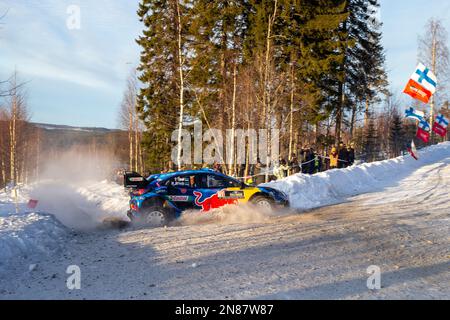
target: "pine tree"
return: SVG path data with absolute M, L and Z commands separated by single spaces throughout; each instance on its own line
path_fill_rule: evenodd
M 361 105 L 365 107 L 366 119 L 368 115 L 370 105 L 379 94 L 384 91 L 387 84 L 387 77 L 384 68 L 384 64 L 385 58 L 381 41 L 381 24 L 374 16 L 379 5 L 378 0 L 348 0 L 346 9 L 349 14 L 347 19 L 342 26 L 342 34 L 344 38 L 341 38 L 347 45 L 344 51 L 345 57 L 340 68 L 343 76 L 339 85 L 339 92 L 340 98 L 337 105 L 336 112 L 336 138 L 339 139 L 342 131 L 341 126 L 346 111 L 351 111 L 350 130 L 351 136 L 356 118 L 356 114 L 360 111 Z
M 391 125 L 390 130 L 389 138 L 390 148 L 390 156 L 393 157 L 397 157 L 401 155 L 401 152 L 406 144 L 404 129 L 403 131 L 402 119 L 398 112 L 396 112 L 393 116 Z
M 171 133 L 178 128 L 180 115 L 180 70 L 178 17 L 177 4 L 182 12 L 182 23 L 187 25 L 182 31 L 189 29 L 187 13 L 189 5 L 188 1 L 179 2 L 178 0 L 165 1 L 155 0 L 143 0 L 139 5 L 138 15 L 145 28 L 142 35 L 137 39 L 137 43 L 142 47 L 140 65 L 137 69 L 140 73 L 139 79 L 143 85 L 138 96 L 137 107 L 146 128 L 142 143 L 144 148 L 148 151 L 147 160 L 149 167 L 153 170 L 164 168 L 170 159 L 171 152 Z M 188 50 L 186 40 L 180 50 L 184 54 Z M 181 59 L 187 67 L 186 55 Z M 183 41 L 187 35 L 182 34 Z M 188 104 L 184 98 L 184 104 Z
M 343 50 L 345 43 L 339 40 L 340 27 L 349 15 L 345 10 L 347 1 L 323 1 L 311 0 L 296 2 L 286 0 L 281 2 L 280 17 L 274 33 L 275 47 L 279 48 L 276 54 L 278 65 L 289 73 L 291 67 L 294 67 L 295 90 L 294 95 L 294 103 L 303 111 L 297 113 L 297 117 L 302 117 L 310 124 L 316 127 L 322 121 L 328 118 L 337 103 L 338 97 L 337 91 L 339 79 L 343 76 L 337 67 L 342 63 L 344 57 Z
M 380 150 L 379 145 L 379 141 L 377 131 L 375 124 L 375 120 L 373 119 L 372 115 L 369 115 L 368 125 L 364 132 L 363 139 L 364 143 L 363 144 L 363 155 L 367 162 L 372 162 L 377 160 L 379 155 Z
M 204 108 L 209 121 L 215 123 L 218 128 L 224 130 L 231 120 L 230 112 L 230 106 L 232 102 L 232 88 L 235 66 L 237 70 L 242 63 L 242 47 L 248 23 L 246 19 L 248 7 L 245 1 L 234 1 L 218 0 L 214 1 L 196 0 L 193 5 L 191 17 L 192 18 L 190 31 L 193 40 L 191 45 L 193 56 L 192 63 L 191 80 L 197 104 L 201 104 Z

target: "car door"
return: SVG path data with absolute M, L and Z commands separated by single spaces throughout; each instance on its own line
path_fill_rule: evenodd
M 204 211 L 208 211 L 212 209 L 220 207 L 227 204 L 235 203 L 234 199 L 226 199 L 222 197 L 220 193 L 226 188 L 235 187 L 239 186 L 239 183 L 234 180 L 218 174 L 212 173 L 203 173 L 198 175 L 196 180 L 199 187 L 194 193 L 196 197 L 195 202 L 195 208 L 200 209 Z
M 167 188 L 167 192 L 166 199 L 174 204 L 178 208 L 182 211 L 194 208 L 194 203 L 195 197 L 193 192 L 196 188 L 195 175 L 191 174 L 187 174 L 185 175 L 174 176 L 165 183 L 165 185 Z

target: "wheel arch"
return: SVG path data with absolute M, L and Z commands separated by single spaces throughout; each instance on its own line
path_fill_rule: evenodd
M 273 200 L 272 196 L 268 195 L 268 194 L 261 191 L 260 191 L 258 192 L 257 192 L 250 197 L 249 202 L 252 203 L 255 198 L 260 197 L 264 197 L 273 201 L 274 199 Z
M 142 203 L 141 208 L 143 209 L 151 207 L 156 206 L 164 207 L 164 204 L 166 200 L 162 198 L 162 197 L 158 195 L 154 195 L 154 196 L 146 198 Z

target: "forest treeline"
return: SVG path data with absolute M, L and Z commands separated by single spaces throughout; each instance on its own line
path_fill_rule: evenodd
M 138 15 L 144 25 L 144 31 L 137 41 L 142 48 L 141 61 L 138 71 L 142 87 L 137 97 L 137 108 L 146 128 L 142 143 L 147 147 L 149 168 L 163 168 L 171 158 L 171 133 L 191 119 L 201 120 L 206 126 L 224 131 L 228 129 L 280 129 L 281 153 L 288 157 L 306 144 L 325 148 L 342 140 L 349 141 L 354 139 L 357 132 L 359 116 L 363 112 L 367 124 L 371 118 L 371 106 L 377 103 L 381 95 L 387 93 L 387 78 L 384 66 L 385 57 L 381 43 L 381 25 L 377 18 L 378 0 L 303 0 L 254 1 L 250 0 L 231 1 L 215 0 L 165 1 L 141 0 Z

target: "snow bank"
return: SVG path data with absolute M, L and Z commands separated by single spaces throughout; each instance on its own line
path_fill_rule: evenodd
M 0 217 L 0 275 L 15 265 L 19 270 L 26 271 L 31 263 L 39 262 L 43 256 L 48 256 L 63 249 L 68 230 L 52 216 L 38 213 L 26 213 L 17 215 L 13 214 L 8 216 Z
M 420 159 L 417 161 L 408 155 L 388 160 L 354 166 L 344 169 L 336 169 L 310 176 L 310 175 L 299 174 L 291 176 L 282 180 L 269 183 L 263 185 L 275 188 L 286 193 L 289 197 L 291 206 L 296 209 L 305 210 L 327 205 L 343 202 L 349 197 L 364 193 L 377 191 L 389 186 L 394 186 L 403 178 L 425 165 L 437 162 L 450 157 L 450 142 L 447 142 L 419 150 Z
M 47 180 L 18 188 L 18 202 L 19 214 L 16 214 L 14 196 L 10 189 L 0 191 L 0 277 L 6 270 L 13 269 L 27 271 L 29 265 L 39 262 L 44 258 L 62 250 L 70 234 L 70 229 L 85 231 L 93 230 L 101 225 L 104 219 L 109 218 L 127 219 L 126 214 L 128 203 L 128 197 L 123 187 L 113 182 L 104 181 L 100 182 L 78 182 Z M 35 199 L 39 201 L 37 207 L 33 210 L 38 212 L 28 212 L 27 203 L 29 199 Z

